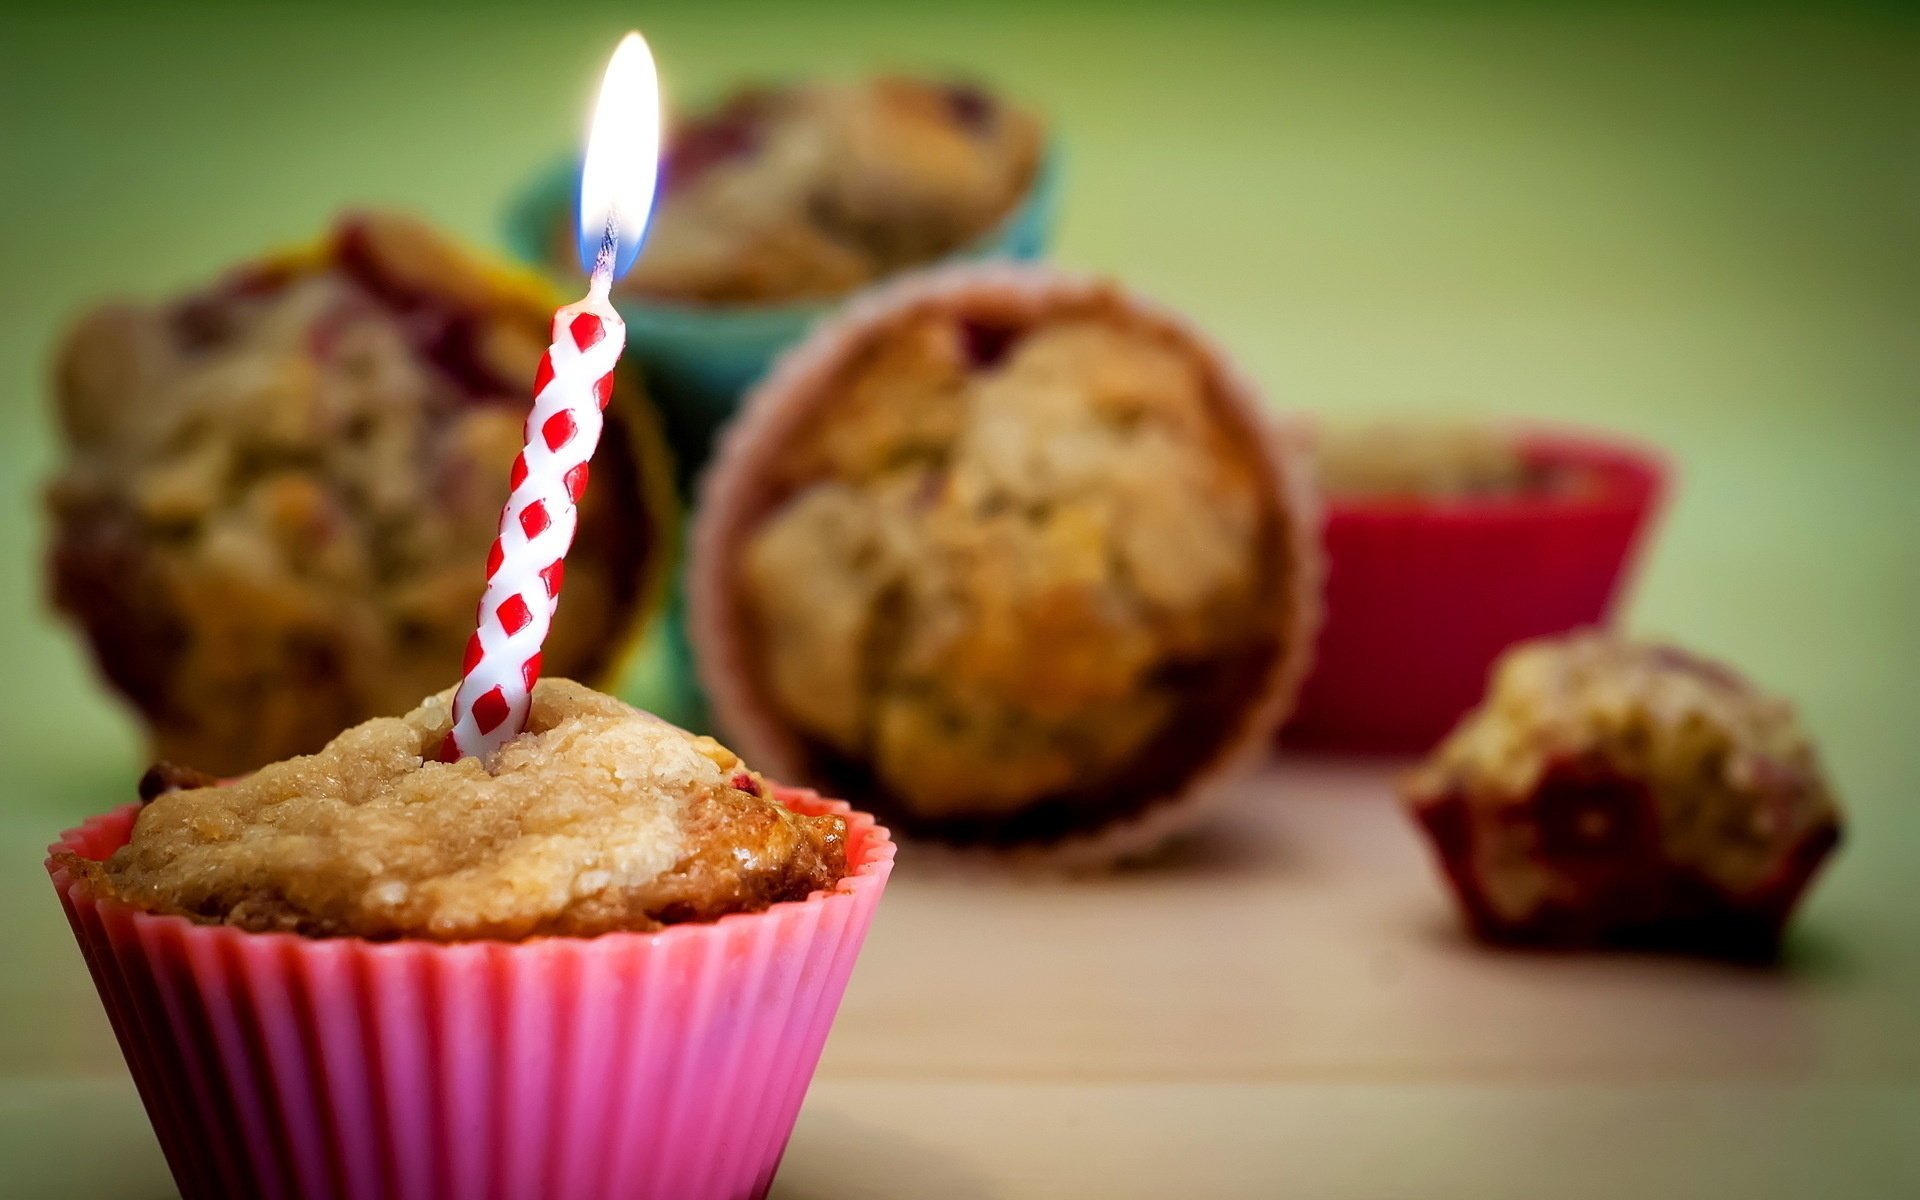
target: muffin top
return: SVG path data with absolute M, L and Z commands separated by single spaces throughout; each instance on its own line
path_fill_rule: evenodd
M 1042 141 L 1036 120 L 974 87 L 888 76 L 857 83 L 817 83 L 740 91 L 713 110 L 686 121 L 672 133 L 662 171 L 662 191 L 641 257 L 621 288 L 633 294 L 697 304 L 778 303 L 838 296 L 904 267 L 940 258 L 973 242 L 1008 214 L 1033 181 Z M 555 242 L 561 263 L 575 262 L 574 235 L 569 215 Z
M 1403 422 L 1384 422 L 1365 425 L 1329 425 L 1319 430 L 1314 443 L 1318 481 L 1326 495 L 1344 500 L 1385 499 L 1455 499 L 1509 496 L 1549 486 L 1552 482 L 1533 469 L 1511 434 L 1488 425 Z
M 1838 815 L 1810 742 L 1789 703 L 1759 691 L 1731 668 L 1670 645 L 1631 641 L 1595 633 L 1529 643 L 1510 651 L 1497 665 L 1489 695 L 1409 779 L 1405 790 L 1416 807 L 1463 802 L 1471 813 L 1507 816 L 1497 824 L 1509 833 L 1540 825 L 1549 843 L 1570 815 L 1569 838 L 1619 839 L 1642 816 L 1612 810 L 1619 797 L 1643 797 L 1659 857 L 1734 891 L 1761 885 L 1810 834 L 1833 827 Z M 1516 894 L 1544 886 L 1565 865 L 1514 848 L 1503 885 Z M 1539 803 L 1543 789 L 1574 797 L 1563 814 Z M 1605 785 L 1610 779 L 1632 784 L 1625 791 Z M 1585 815 L 1583 796 L 1600 807 Z M 1590 845 L 1577 857 L 1594 858 Z M 1499 858 L 1498 846 L 1481 847 Z
M 130 842 L 104 863 L 77 863 L 106 892 L 142 909 L 261 931 L 451 941 L 644 930 L 760 909 L 832 886 L 845 870 L 845 823 L 839 816 L 800 816 L 771 798 L 767 783 L 726 749 L 569 680 L 545 679 L 536 686 L 527 730 L 491 760 L 436 761 L 450 726 L 449 692 L 431 698 L 404 717 L 375 719 L 341 734 L 317 754 L 275 763 L 231 784 L 164 792 L 141 811 Z
M 758 482 L 772 497 L 741 541 L 735 573 L 761 688 L 782 719 L 806 738 L 813 775 L 883 811 L 909 831 L 959 842 L 1047 841 L 1089 830 L 1174 791 L 1231 738 L 1270 679 L 1284 629 L 1280 583 L 1287 547 L 1275 482 L 1261 457 L 1260 437 L 1226 412 L 1205 353 L 1101 290 L 1018 316 L 929 309 L 888 327 L 849 353 Z
M 55 598 L 90 634 L 102 669 L 151 721 L 158 755 L 228 774 L 319 747 L 339 729 L 370 716 L 405 711 L 459 663 L 522 431 L 530 383 L 548 335 L 548 315 L 531 297 L 416 222 L 369 214 L 344 220 L 317 254 L 248 268 L 180 300 L 105 305 L 84 317 L 68 335 L 57 359 L 56 404 L 68 452 L 48 495 L 56 525 L 50 556 Z M 651 502 L 634 464 L 639 429 L 616 410 L 609 419 L 567 575 L 566 618 L 546 649 L 555 673 L 599 674 L 619 630 L 638 607 L 654 531 Z

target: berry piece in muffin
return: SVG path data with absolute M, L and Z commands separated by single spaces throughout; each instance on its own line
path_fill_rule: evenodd
M 1269 710 L 1304 646 L 1298 627 L 1302 543 L 1274 442 L 1228 390 L 1216 359 L 1187 333 L 1103 287 L 1036 274 L 963 273 L 916 304 L 877 305 L 867 328 L 842 331 L 802 384 L 756 398 L 749 428 L 709 481 L 709 523 L 730 532 L 706 539 L 696 577 L 723 581 L 699 649 L 710 678 L 725 692 L 715 711 L 770 746 L 780 769 L 816 779 L 922 837 L 984 848 L 1042 851 L 1086 841 L 1184 797 Z M 743 663 L 743 692 L 721 662 Z
M 1553 945 L 1608 943 L 1666 945 L 1742 956 L 1772 953 L 1792 908 L 1841 835 L 1841 815 L 1791 706 L 1760 692 L 1728 667 L 1673 647 L 1585 634 L 1518 646 L 1498 663 L 1489 695 L 1406 782 L 1406 796 L 1475 932 L 1488 940 Z
M 163 789 L 142 809 L 130 842 L 104 862 L 72 859 L 102 893 L 142 909 L 263 932 L 455 941 L 648 930 L 763 908 L 833 886 L 845 870 L 845 822 L 840 816 L 802 816 L 776 802 L 766 781 L 713 739 L 695 736 L 572 681 L 545 678 L 535 688 L 527 731 L 488 760 L 436 761 L 450 725 L 449 692 L 431 698 L 404 717 L 376 719 L 344 732 L 317 754 L 271 764 L 230 785 Z
M 549 310 L 531 293 L 409 220 L 372 214 L 343 220 L 317 253 L 242 269 L 209 288 L 167 303 L 112 303 L 85 316 L 67 336 L 59 355 L 55 394 L 66 456 L 48 493 L 54 524 L 49 559 L 54 600 L 86 632 L 102 671 L 148 720 L 157 756 L 228 774 L 322 746 L 339 729 L 371 716 L 401 712 L 441 685 L 460 661 L 522 429 L 530 383 L 548 335 Z M 638 463 L 653 430 L 628 416 L 631 394 L 613 405 L 568 568 L 566 614 L 545 651 L 549 671 L 598 676 L 641 608 L 661 517 Z
M 857 83 L 819 83 L 745 90 L 673 130 L 662 172 L 662 190 L 643 253 L 622 289 L 651 298 L 710 305 L 779 303 L 839 296 L 899 269 L 944 257 L 981 237 L 1010 212 L 1030 187 L 1038 166 L 1042 139 L 1036 120 L 975 87 L 888 76 Z M 555 238 L 561 263 L 571 264 L 576 254 L 570 221 Z

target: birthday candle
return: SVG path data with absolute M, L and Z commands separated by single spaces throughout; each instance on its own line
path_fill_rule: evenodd
M 605 408 L 612 395 L 615 368 L 625 342 L 625 327 L 608 298 L 612 283 L 630 267 L 639 250 L 654 192 L 660 131 L 657 76 L 650 51 L 638 33 L 628 33 L 613 56 L 600 92 L 582 172 L 580 214 L 581 262 L 590 275 L 587 296 L 555 313 L 549 347 L 537 370 L 522 450 L 512 466 L 511 489 L 486 565 L 486 581 L 453 703 L 453 726 L 441 758 L 489 755 L 524 729 L 544 644 L 561 596 L 565 556 L 572 543 Z

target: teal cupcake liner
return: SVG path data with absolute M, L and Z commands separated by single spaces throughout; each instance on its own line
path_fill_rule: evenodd
M 627 324 L 628 350 L 644 366 L 650 394 L 662 410 L 685 488 L 705 464 L 717 431 L 733 415 L 748 388 L 758 381 L 781 352 L 799 341 L 817 321 L 839 310 L 845 297 L 783 305 L 719 307 L 648 301 L 629 295 L 616 295 L 616 304 Z M 998 225 L 973 243 L 927 266 L 970 260 L 997 259 L 1029 261 L 1043 257 L 1051 242 L 1061 185 L 1062 156 L 1057 146 L 1047 147 L 1026 194 Z M 551 243 L 555 219 L 576 204 L 579 168 L 575 159 L 556 163 L 532 178 L 510 203 L 502 227 L 507 250 L 518 259 L 552 274 Z
M 704 691 L 698 686 L 688 632 L 684 571 L 677 564 L 672 585 L 659 619 L 650 626 L 621 676 L 613 682 L 613 690 L 625 701 L 694 733 L 714 733 Z

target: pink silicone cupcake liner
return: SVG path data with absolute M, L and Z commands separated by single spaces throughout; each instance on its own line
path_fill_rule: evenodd
M 833 889 L 757 912 L 650 933 L 451 944 L 263 934 L 146 913 L 92 894 L 86 882 L 52 860 L 49 869 L 182 1196 L 319 1200 L 733 1200 L 764 1195 L 771 1183 L 895 856 L 889 834 L 869 817 L 804 790 L 780 789 L 777 796 L 796 811 L 846 815 L 848 873 Z M 139 806 L 126 806 L 69 831 L 53 849 L 102 859 L 128 840 Z
M 690 526 L 688 567 L 689 631 L 698 675 L 716 721 L 746 758 L 785 778 L 808 778 L 810 756 L 802 740 L 760 692 L 739 600 L 731 584 L 737 548 L 772 504 L 765 484 L 786 444 L 828 398 L 827 383 L 870 338 L 934 311 L 962 311 L 972 318 L 1022 323 L 1065 305 L 1101 304 L 1193 350 L 1203 363 L 1221 414 L 1256 451 L 1274 499 L 1279 570 L 1274 627 L 1277 649 L 1256 693 L 1222 733 L 1218 747 L 1177 789 L 1104 824 L 1054 841 L 956 848 L 955 853 L 1050 869 L 1092 869 L 1150 850 L 1195 820 L 1238 772 L 1271 746 L 1275 730 L 1289 712 L 1309 657 L 1321 607 L 1318 518 L 1303 425 L 1272 415 L 1258 391 L 1214 343 L 1182 318 L 1113 284 L 1038 265 L 974 264 L 918 273 L 865 294 L 779 359 L 720 440 Z
M 1323 532 L 1327 570 L 1324 626 L 1298 708 L 1281 736 L 1289 744 L 1353 751 L 1416 753 L 1428 749 L 1481 697 L 1493 660 L 1515 642 L 1608 622 L 1666 488 L 1666 466 L 1657 453 L 1625 442 L 1577 433 L 1530 430 L 1517 434 L 1526 459 L 1538 467 L 1576 473 L 1587 485 L 1576 494 L 1448 501 L 1335 501 L 1328 503 Z

